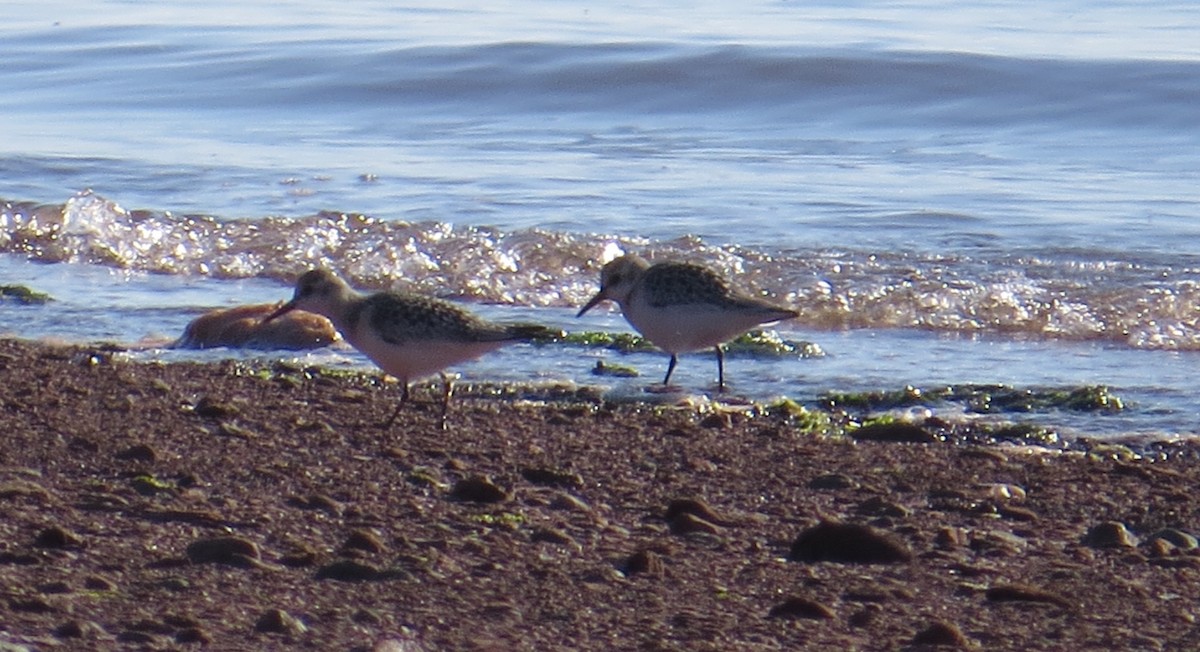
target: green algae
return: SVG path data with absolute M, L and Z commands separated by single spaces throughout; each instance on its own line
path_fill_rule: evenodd
M 830 409 L 886 410 L 938 403 L 960 403 L 967 411 L 984 414 L 1041 412 L 1057 409 L 1074 412 L 1097 412 L 1105 415 L 1125 410 L 1125 402 L 1106 386 L 1099 385 L 1068 388 L 1016 388 L 1004 385 L 984 385 L 966 384 L 925 389 L 909 386 L 898 390 L 851 393 L 828 392 L 820 397 L 821 404 Z
M 4 303 L 11 302 L 20 305 L 41 305 L 54 300 L 50 295 L 33 290 L 25 286 L 17 285 L 0 285 L 0 303 Z
M 742 335 L 723 346 L 728 355 L 769 358 L 774 357 L 789 357 L 810 358 L 824 356 L 824 351 L 813 342 L 786 340 L 774 331 L 762 330 L 753 330 Z M 609 349 L 623 353 L 657 351 L 656 347 L 642 336 L 633 333 L 598 331 L 568 332 L 551 332 L 547 335 L 536 339 L 535 343 L 543 345 L 550 344 Z

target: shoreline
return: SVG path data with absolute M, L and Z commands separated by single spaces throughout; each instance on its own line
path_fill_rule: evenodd
M 456 395 L 444 433 L 433 405 L 418 402 L 386 433 L 373 426 L 395 408 L 396 388 L 361 374 L 252 373 L 236 363 L 141 363 L 124 361 L 103 349 L 0 340 L 0 410 L 5 414 L 0 499 L 7 512 L 0 551 L 2 643 L 111 649 L 127 646 L 275 649 L 301 645 L 317 649 L 920 649 L 939 642 L 967 649 L 1179 649 L 1200 644 L 1193 606 L 1200 597 L 1199 476 L 1190 444 L 1171 454 L 1143 457 L 956 443 L 897 443 L 815 435 L 787 412 L 685 408 L 559 398 L 547 401 Z M 801 545 L 823 522 L 851 524 L 835 548 L 882 545 L 896 554 L 862 560 L 832 560 Z

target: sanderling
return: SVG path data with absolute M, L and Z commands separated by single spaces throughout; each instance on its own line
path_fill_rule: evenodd
M 624 255 L 607 263 L 601 270 L 601 290 L 578 312 L 579 317 L 604 300 L 615 301 L 630 324 L 648 340 L 671 355 L 663 386 L 668 385 L 679 353 L 711 347 L 715 348 L 718 364 L 718 390 L 725 391 L 723 343 L 757 326 L 796 317 L 799 312 L 736 291 L 716 272 L 699 265 L 681 262 L 660 262 L 653 265 L 635 255 Z
M 402 387 L 400 403 L 383 427 L 388 427 L 394 422 L 408 398 L 410 381 L 441 372 L 444 387 L 441 422 L 444 428 L 452 388 L 450 378 L 443 372 L 446 367 L 476 358 L 509 343 L 528 340 L 547 331 L 544 327 L 527 324 L 500 324 L 486 321 L 447 301 L 414 293 L 384 292 L 368 295 L 359 294 L 334 273 L 324 270 L 310 270 L 302 275 L 297 282 L 293 298 L 264 319 L 268 322 L 296 308 L 326 316 L 347 341 L 384 371 L 400 380 Z

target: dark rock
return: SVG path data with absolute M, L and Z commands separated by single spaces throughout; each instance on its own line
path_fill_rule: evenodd
M 56 637 L 65 639 L 88 638 L 96 638 L 104 636 L 106 633 L 102 626 L 93 621 L 70 620 L 64 623 L 55 628 L 53 633 Z
M 475 476 L 457 482 L 451 491 L 451 497 L 455 499 L 468 502 L 489 503 L 498 503 L 507 501 L 510 497 L 509 493 L 492 482 L 490 478 L 483 476 Z
M 138 444 L 120 451 L 116 455 L 117 459 L 152 463 L 157 460 L 158 456 L 155 450 L 150 446 L 146 444 Z
M 207 645 L 213 642 L 212 636 L 203 629 L 199 627 L 188 627 L 178 631 L 175 636 L 176 642 L 182 644 L 197 643 L 201 645 Z
M 315 578 L 351 582 L 381 580 L 384 575 L 378 567 L 367 563 L 355 560 L 340 560 L 321 567 L 316 573 Z
M 381 553 L 386 551 L 387 547 L 379 536 L 375 531 L 368 529 L 356 529 L 351 532 L 342 546 L 343 551 L 356 550 L 372 553 Z
M 941 646 L 963 648 L 970 647 L 970 642 L 955 624 L 938 621 L 931 624 L 926 628 L 915 635 L 912 641 L 912 645 Z
M 577 488 L 583 486 L 583 480 L 580 475 L 571 472 L 542 468 L 525 468 L 520 471 L 523 478 L 533 484 L 548 486 L 570 488 Z
M 832 619 L 836 616 L 831 609 L 820 603 L 803 597 L 793 596 L 788 598 L 783 602 L 772 607 L 767 617 L 778 618 L 811 619 L 817 620 Z
M 1072 608 L 1071 603 L 1064 598 L 1048 591 L 1031 586 L 1016 584 L 1000 584 L 989 588 L 985 593 L 986 599 L 992 602 L 1030 602 L 1051 604 L 1068 609 Z
M 620 570 L 628 576 L 639 574 L 644 574 L 657 577 L 661 577 L 665 571 L 665 567 L 663 563 L 661 555 L 654 551 L 650 550 L 640 550 L 627 558 L 622 566 Z
M 702 499 L 688 499 L 678 499 L 671 501 L 666 510 L 664 517 L 668 522 L 672 522 L 683 514 L 689 514 L 712 524 L 723 525 L 730 524 Z
M 871 516 L 885 516 L 895 518 L 908 518 L 911 514 L 911 510 L 899 504 L 885 499 L 879 496 L 875 496 L 859 504 L 856 511 L 860 514 Z
M 73 533 L 58 526 L 51 526 L 41 531 L 36 537 L 33 545 L 36 547 L 47 548 L 57 548 L 76 547 L 82 545 L 82 539 Z
M 568 534 L 560 529 L 554 528 L 543 527 L 535 530 L 531 537 L 532 541 L 549 543 L 559 545 L 575 545 L 576 541 Z
M 281 609 L 269 609 L 258 618 L 255 625 L 255 631 L 262 633 L 275 633 L 293 636 L 298 636 L 307 632 L 308 628 L 303 622 Z
M 235 416 L 239 414 L 240 410 L 234 405 L 220 401 L 209 396 L 205 396 L 200 398 L 194 407 L 193 412 L 198 416 L 216 419 L 227 419 Z
M 1083 538 L 1083 544 L 1098 548 L 1135 548 L 1138 544 L 1137 537 L 1130 532 L 1123 523 L 1116 521 L 1106 521 L 1092 527 Z
M 689 512 L 681 512 L 670 521 L 669 526 L 672 533 L 677 535 L 698 534 L 706 534 L 713 535 L 717 534 L 721 531 L 721 527 Z
M 877 423 L 869 424 L 848 433 L 854 439 L 860 441 L 868 441 L 898 443 L 933 443 L 940 441 L 934 434 L 918 426 L 909 423 L 893 422 L 891 423 Z
M 789 556 L 790 560 L 802 562 L 828 562 L 869 564 L 906 562 L 912 558 L 912 552 L 901 542 L 868 526 L 827 521 L 823 522 L 802 532 L 793 543 Z
M 230 536 L 224 536 L 197 540 L 187 547 L 187 557 L 193 563 L 217 563 L 241 566 L 247 566 L 261 560 L 261 553 L 257 544 L 247 539 Z

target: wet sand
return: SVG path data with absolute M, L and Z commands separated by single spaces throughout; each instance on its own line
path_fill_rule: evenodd
M 33 649 L 628 650 L 927 649 L 937 644 L 984 650 L 1175 650 L 1200 648 L 1200 552 L 1192 535 L 1200 531 L 1200 479 L 1193 447 L 1182 444 L 1141 459 L 1100 450 L 1067 453 L 1003 446 L 869 442 L 815 435 L 795 416 L 730 409 L 603 403 L 590 391 L 545 387 L 535 399 L 465 389 L 457 393 L 445 432 L 439 429 L 437 404 L 427 393 L 386 432 L 374 426 L 394 410 L 398 387 L 370 375 L 331 375 L 295 368 L 253 369 L 238 364 L 130 363 L 113 351 L 4 341 L 0 341 L 0 587 L 0 642 Z

